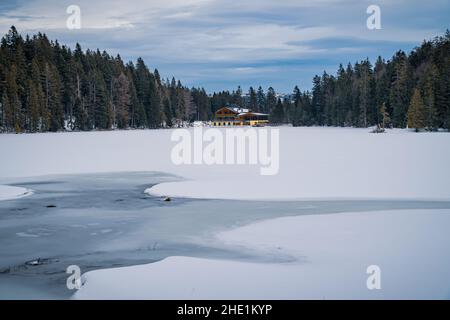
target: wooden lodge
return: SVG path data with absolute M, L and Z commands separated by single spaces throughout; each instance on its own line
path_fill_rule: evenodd
M 268 114 L 259 113 L 253 112 L 249 109 L 239 108 L 223 107 L 215 112 L 215 118 L 212 123 L 215 126 L 263 126 L 269 122 L 268 118 Z

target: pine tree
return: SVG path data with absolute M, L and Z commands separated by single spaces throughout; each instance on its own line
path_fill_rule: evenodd
M 232 100 L 232 104 L 236 105 L 237 106 L 242 107 L 243 105 L 242 94 L 242 90 L 240 86 L 239 85 L 236 91 L 233 91 Z
M 419 82 L 419 86 L 421 87 L 425 111 L 425 126 L 428 130 L 432 131 L 437 129 L 438 124 L 437 122 L 438 116 L 436 108 L 435 97 L 436 85 L 438 78 L 438 73 L 437 69 L 434 64 L 430 64 L 427 68 L 422 78 Z
M 248 108 L 253 111 L 256 112 L 260 111 L 259 110 L 258 105 L 257 95 L 253 87 L 250 87 L 248 92 L 249 98 Z
M 400 51 L 394 58 L 393 62 L 394 66 L 393 82 L 391 87 L 390 100 L 393 110 L 393 126 L 403 128 L 406 126 L 406 116 L 410 98 L 410 82 L 411 76 L 408 62 L 406 56 L 404 52 Z
M 336 118 L 333 125 L 339 126 L 343 126 L 347 125 L 345 120 L 348 108 L 351 106 L 351 74 L 348 73 L 341 64 L 338 69 L 336 82 L 335 87 L 335 104 Z
M 280 98 L 279 100 L 278 98 L 276 105 L 271 114 L 270 117 L 271 122 L 280 124 L 284 122 L 285 115 L 284 112 L 283 105 Z
M 378 57 L 374 69 L 374 79 L 375 83 L 374 96 L 374 102 L 376 106 L 381 106 L 384 110 L 382 113 L 380 107 L 380 111 L 376 115 L 376 119 L 375 119 L 378 124 L 384 120 L 384 113 L 389 114 L 389 96 L 390 76 L 387 69 L 386 62 L 380 57 Z
M 154 95 L 156 92 L 154 81 L 151 84 L 150 73 L 144 62 L 141 58 L 138 58 L 136 66 L 136 84 L 135 82 L 137 96 L 140 104 L 142 105 L 145 111 L 146 117 L 146 125 L 149 127 L 155 127 L 154 115 L 151 108 L 151 95 Z
M 176 94 L 177 99 L 177 103 L 176 108 L 174 114 L 177 121 L 186 119 L 186 103 L 184 99 L 184 90 L 185 90 L 180 81 L 177 81 Z
M 311 116 L 314 122 L 319 125 L 324 125 L 324 98 L 322 86 L 322 80 L 320 76 L 316 75 L 313 79 L 312 98 L 312 111 Z
M 102 75 L 98 71 L 93 74 L 92 85 L 91 105 L 93 111 L 91 115 L 93 122 L 93 128 L 100 129 L 110 129 L 112 125 L 112 110 L 109 109 L 108 96 L 108 92 L 105 81 Z
M 408 128 L 414 128 L 416 132 L 425 127 L 425 110 L 423 100 L 420 93 L 420 90 L 416 88 L 414 91 L 408 111 Z
M 335 80 L 334 76 L 330 76 L 325 71 L 321 79 L 322 85 L 323 104 L 322 111 L 322 124 L 329 126 L 335 125 L 336 119 L 336 113 L 335 90 Z
M 267 92 L 266 103 L 266 108 L 265 112 L 269 114 L 274 110 L 277 104 L 277 99 L 276 94 L 274 88 L 270 87 L 269 87 Z
M 164 117 L 165 123 L 167 127 L 172 127 L 173 125 L 173 124 L 172 120 L 173 116 L 171 108 L 169 99 L 167 98 L 165 98 L 163 103 L 164 113 Z
M 6 127 L 13 129 L 17 133 L 21 132 L 23 128 L 22 117 L 22 105 L 21 101 L 19 97 L 19 88 L 17 84 L 17 69 L 15 65 L 12 65 L 11 69 L 7 72 L 6 77 L 5 89 L 6 93 L 3 98 L 3 101 Z
M 126 73 L 130 83 L 129 85 L 130 101 L 130 124 L 131 128 L 143 128 L 147 127 L 147 120 L 146 113 L 144 107 L 142 103 L 138 97 L 136 86 L 135 84 L 138 82 L 137 76 L 137 72 L 132 62 L 129 62 L 126 66 Z
M 447 56 L 445 61 L 441 63 L 439 75 L 439 80 L 436 86 L 435 103 L 438 120 L 438 126 L 450 130 L 450 57 Z M 445 42 L 450 43 L 450 38 Z M 447 47 L 450 47 L 448 44 Z
M 391 119 L 390 119 L 388 111 L 387 111 L 385 103 L 383 103 L 380 108 L 381 119 L 381 124 L 377 125 L 384 131 L 387 125 L 389 128 L 391 124 Z
M 257 111 L 260 112 L 266 112 L 267 109 L 266 104 L 266 97 L 263 89 L 260 85 L 257 91 L 257 106 L 258 104 Z
M 358 82 L 359 96 L 359 112 L 358 127 L 365 127 L 374 122 L 373 115 L 377 113 L 371 113 L 372 108 L 371 107 L 373 103 L 374 99 L 372 92 L 372 74 L 370 62 L 366 60 L 360 63 L 360 70 L 358 70 L 359 76 Z
M 30 121 L 28 129 L 32 132 L 35 132 L 39 130 L 39 109 L 40 111 L 39 98 L 38 91 L 35 84 L 30 80 L 28 81 L 29 99 L 28 104 L 29 116 L 28 116 Z
M 128 79 L 123 72 L 121 73 L 115 82 L 115 114 L 116 124 L 119 129 L 127 128 L 129 125 L 129 110 L 131 102 L 131 98 L 129 90 L 130 90 L 130 84 Z
M 292 119 L 292 125 L 295 126 L 299 126 L 303 125 L 303 113 L 304 111 L 302 107 L 302 95 L 298 86 L 295 86 L 294 91 L 293 89 L 294 105 L 293 112 L 291 117 Z
M 160 92 L 154 77 L 150 74 L 150 86 L 149 91 L 150 101 L 150 105 L 147 114 L 148 124 L 150 128 L 157 128 L 161 126 L 161 99 Z
M 10 104 L 8 94 L 5 89 L 5 91 L 3 93 L 1 103 L 1 119 L 2 121 L 1 126 L 2 130 L 6 131 L 10 131 L 9 130 L 11 126 L 9 122 L 11 121 L 8 118 L 7 112 L 10 110 L 11 110 L 11 105 L 10 107 L 9 102 Z
M 438 71 L 438 80 L 435 87 L 435 104 L 437 116 L 437 127 L 450 129 L 450 53 L 450 32 L 448 29 L 444 36 L 436 37 L 432 42 L 432 49 L 428 59 L 432 59 Z

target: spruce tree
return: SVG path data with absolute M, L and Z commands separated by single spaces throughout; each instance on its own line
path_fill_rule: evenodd
M 381 119 L 382 119 L 378 126 L 384 131 L 386 127 L 390 127 L 391 123 L 391 118 L 390 120 L 389 114 L 387 110 L 386 105 L 387 104 L 383 103 L 380 108 Z
M 6 79 L 5 88 L 6 93 L 4 96 L 4 106 L 5 120 L 6 126 L 12 129 L 17 133 L 21 132 L 23 128 L 22 117 L 22 105 L 19 94 L 19 87 L 17 83 L 17 69 L 14 64 L 6 75 Z
M 252 110 L 253 112 L 257 112 L 259 111 L 258 107 L 258 103 L 256 91 L 252 88 L 254 87 L 250 87 L 248 92 L 249 98 L 248 108 Z
M 267 92 L 266 103 L 266 108 L 265 112 L 270 114 L 271 113 L 272 113 L 275 108 L 277 104 L 277 99 L 276 94 L 274 88 L 270 87 L 269 87 Z
M 271 114 L 270 117 L 271 122 L 278 124 L 283 123 L 285 115 L 284 114 L 283 105 L 280 98 L 279 100 L 278 98 L 276 105 Z
M 173 116 L 171 108 L 169 99 L 167 98 L 165 98 L 163 103 L 164 113 L 164 117 L 165 123 L 167 127 L 172 127 L 173 125 L 172 120 Z
M 437 69 L 434 64 L 430 64 L 426 69 L 422 78 L 419 82 L 419 86 L 421 87 L 425 111 L 425 127 L 431 131 L 436 130 L 438 125 L 437 120 L 437 115 L 435 94 L 436 90 L 436 85 L 438 78 L 438 73 Z
M 292 115 L 291 117 L 293 126 L 299 126 L 303 125 L 303 118 L 302 99 L 302 95 L 298 86 L 295 86 L 295 87 L 293 91 L 294 105 Z
M 324 125 L 324 98 L 322 86 L 322 79 L 320 76 L 316 75 L 313 79 L 312 98 L 312 110 L 311 114 L 312 120 L 315 124 L 320 125 Z
M 267 108 L 266 107 L 266 97 L 263 88 L 260 86 L 259 85 L 257 92 L 257 103 L 258 107 L 257 110 L 259 112 L 266 112 Z
M 399 51 L 396 55 L 393 60 L 394 68 L 391 90 L 390 95 L 390 100 L 393 110 L 393 116 L 392 114 L 393 125 L 396 127 L 404 128 L 406 125 L 407 116 L 406 115 L 410 99 L 411 90 L 410 89 L 411 75 L 407 58 L 405 52 Z
M 156 81 L 153 75 L 150 75 L 150 80 L 149 78 L 150 84 L 149 92 L 150 100 L 150 105 L 147 114 L 148 124 L 150 128 L 157 128 L 161 126 L 161 97 L 159 89 Z
M 408 116 L 408 128 L 414 128 L 416 132 L 425 127 L 425 112 L 424 103 L 419 89 L 415 88 L 408 111 L 407 118 Z
M 131 102 L 130 88 L 130 84 L 128 79 L 123 72 L 121 73 L 115 82 L 115 114 L 116 124 L 119 129 L 127 128 L 129 125 L 129 110 Z

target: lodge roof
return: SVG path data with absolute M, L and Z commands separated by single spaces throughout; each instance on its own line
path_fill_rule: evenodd
M 262 113 L 252 112 L 251 111 L 247 112 L 239 113 L 238 116 L 251 115 L 262 116 L 266 116 L 269 114 Z
M 227 109 L 233 112 L 234 113 L 239 114 L 243 113 L 247 113 L 251 111 L 252 110 L 244 108 L 238 107 L 224 107 Z
M 215 112 L 217 113 L 219 110 L 226 109 L 239 116 L 245 115 L 246 114 L 250 114 L 262 116 L 263 115 L 268 115 L 263 113 L 252 112 L 252 110 L 247 108 L 235 107 L 224 107 L 219 109 Z

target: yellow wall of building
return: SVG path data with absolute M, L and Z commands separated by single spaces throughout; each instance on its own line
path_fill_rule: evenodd
M 242 122 L 236 121 L 225 121 L 215 120 L 217 121 L 213 121 L 212 124 L 214 126 L 223 126 L 227 127 L 236 126 L 242 126 L 246 125 L 250 126 L 263 125 L 268 123 L 268 120 L 254 120 L 246 121 L 245 123 L 241 121 Z

